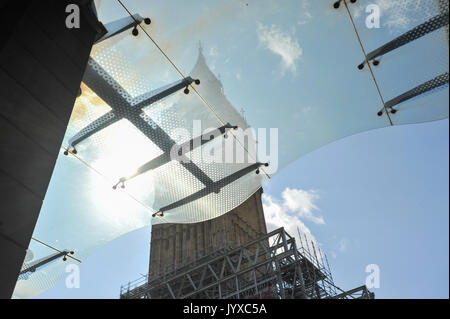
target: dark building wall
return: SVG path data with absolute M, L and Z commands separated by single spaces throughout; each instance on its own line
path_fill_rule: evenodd
M 7 298 L 11 296 L 33 232 L 50 179 L 90 52 L 96 37 L 104 31 L 103 27 L 98 21 L 92 9 L 92 2 L 79 0 L 11 1 L 0 1 L 0 28 L 3 34 L 0 44 L 0 298 Z M 67 29 L 65 23 L 67 14 L 64 10 L 69 3 L 79 4 L 80 12 L 80 29 Z
M 261 199 L 262 191 L 262 187 L 246 201 L 236 208 L 229 212 L 217 218 L 203 222 L 190 224 L 158 224 L 152 226 L 151 245 L 149 273 L 154 276 L 163 273 L 167 270 L 178 268 L 203 256 L 211 253 L 221 247 L 231 244 L 235 247 L 240 244 L 248 242 L 261 236 L 267 232 Z

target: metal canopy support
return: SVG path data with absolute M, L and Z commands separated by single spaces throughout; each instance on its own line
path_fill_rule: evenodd
M 447 72 L 440 75 L 402 94 L 386 102 L 385 106 L 387 110 L 389 108 L 391 113 L 395 115 L 396 111 L 393 107 L 415 97 L 445 85 L 449 83 L 449 73 Z M 383 110 L 379 110 L 378 115 L 381 117 Z
M 220 127 L 215 130 L 192 139 L 184 143 L 175 146 L 178 151 L 176 155 L 185 159 L 185 154 L 190 152 L 196 148 L 201 146 L 211 141 L 218 136 L 221 136 L 231 129 L 237 129 L 237 126 L 233 126 L 228 123 L 225 125 Z M 118 182 L 113 186 L 115 190 L 120 183 L 122 188 L 124 188 L 124 183 L 129 180 L 150 170 L 155 169 L 171 161 L 172 159 L 168 153 L 164 153 L 144 164 L 137 169 L 135 173 L 129 176 L 124 177 L 120 178 Z
M 237 126 L 233 126 L 228 123 L 214 131 L 195 138 L 179 146 L 157 123 L 155 123 L 142 109 L 184 88 L 184 93 L 189 94 L 189 86 L 193 83 L 199 86 L 200 80 L 188 77 L 157 90 L 147 93 L 135 98 L 131 97 L 126 90 L 93 59 L 89 58 L 83 81 L 92 90 L 113 109 L 82 129 L 69 140 L 70 147 L 63 154 L 77 153 L 75 146 L 96 133 L 122 119 L 128 120 L 162 150 L 163 154 L 144 164 L 132 175 L 121 178 L 112 188 L 116 189 L 118 185 L 125 187 L 124 182 L 148 171 L 159 167 L 171 161 L 171 150 L 179 150 L 177 161 L 205 186 L 202 190 L 176 202 L 162 208 L 152 216 L 163 216 L 164 212 L 203 197 L 213 192 L 219 193 L 221 188 L 232 183 L 254 169 L 258 175 L 261 163 L 256 163 L 238 171 L 220 180 L 215 182 L 194 163 L 187 158 L 186 153 L 214 139 L 217 133 L 226 134 L 226 131 Z M 149 18 L 143 19 L 137 14 L 117 21 L 107 26 L 108 32 L 96 42 L 99 42 L 122 32 L 134 26 L 133 35 L 137 35 L 136 25 L 143 21 L 147 24 L 152 23 Z M 210 135 L 206 139 L 204 135 Z
M 19 274 L 19 278 L 25 279 L 28 277 L 28 273 L 30 273 L 34 272 L 40 268 L 57 259 L 61 257 L 65 257 L 70 254 L 74 253 L 69 251 L 65 250 L 63 251 L 57 252 L 48 256 L 44 257 L 33 262 L 29 263 L 21 270 Z
M 366 60 L 357 66 L 359 69 L 363 69 L 365 63 L 374 60 L 374 65 L 378 65 L 378 63 L 375 59 L 408 43 L 449 24 L 448 15 L 448 5 L 447 7 L 447 11 L 434 17 L 414 28 L 408 31 L 391 41 L 367 54 Z
M 70 145 L 76 154 L 75 146 L 95 133 L 124 118 L 129 120 L 139 129 L 145 133 L 132 118 L 141 117 L 142 109 L 182 89 L 187 87 L 194 82 L 200 84 L 199 80 L 194 80 L 190 77 L 175 82 L 162 89 L 159 89 L 134 99 L 94 60 L 90 57 L 83 81 L 91 89 L 111 107 L 111 111 L 91 123 L 81 130 L 73 137 L 69 141 Z M 157 126 L 153 121 L 150 126 Z
M 148 18 L 143 18 L 138 14 L 134 14 L 132 17 L 128 16 L 111 22 L 103 26 L 107 29 L 107 33 L 97 40 L 95 44 L 103 41 L 127 30 L 133 28 L 133 35 L 137 35 L 136 30 L 137 25 L 144 21 L 145 24 L 149 25 L 152 21 Z
M 214 192 L 219 193 L 221 189 L 254 170 L 259 174 L 259 167 L 267 164 L 255 163 L 215 182 L 185 155 L 196 148 L 212 140 L 217 136 L 224 134 L 231 128 L 238 128 L 228 123 L 211 132 L 199 136 L 179 145 L 160 127 L 143 112 L 143 108 L 184 88 L 186 94 L 190 92 L 186 88 L 193 83 L 200 84 L 200 81 L 188 77 L 163 88 L 148 93 L 133 99 L 96 61 L 90 58 L 85 74 L 84 81 L 88 87 L 92 90 L 110 106 L 112 110 L 86 126 L 70 139 L 69 143 L 72 148 L 71 153 L 77 154 L 75 146 L 87 138 L 121 119 L 127 119 L 163 151 L 161 155 L 139 167 L 136 173 L 130 176 L 120 178 L 117 184 L 113 186 L 114 190 L 120 184 L 124 188 L 124 182 L 148 171 L 159 167 L 171 161 L 170 153 L 173 149 L 178 150 L 178 162 L 201 182 L 205 185 L 203 189 L 189 196 L 164 207 L 152 216 L 163 217 L 165 211 L 187 204 Z M 69 153 L 68 149 L 65 154 Z
M 77 152 L 74 146 L 100 130 L 120 119 L 124 118 L 128 120 L 138 129 L 160 148 L 165 153 L 170 153 L 170 150 L 178 144 L 160 127 L 141 110 L 145 107 L 184 88 L 187 95 L 187 87 L 193 83 L 200 84 L 200 80 L 195 80 L 190 77 L 183 79 L 172 84 L 167 87 L 150 92 L 134 99 L 94 60 L 90 58 L 85 72 L 84 81 L 88 87 L 92 90 L 112 108 L 112 111 L 104 116 L 88 125 L 75 135 L 69 142 L 73 148 L 72 152 L 76 154 Z M 214 183 L 197 165 L 189 161 L 185 156 L 181 156 L 180 163 L 184 167 L 201 182 L 205 185 Z M 64 152 L 67 155 L 69 151 Z
M 69 145 L 73 148 L 72 150 L 75 154 L 76 152 L 75 146 L 92 135 L 109 126 L 121 119 L 120 117 L 116 116 L 114 112 L 110 111 L 94 121 L 80 131 L 74 136 L 69 140 Z
M 155 217 L 157 216 L 162 217 L 164 216 L 164 212 L 181 206 L 189 203 L 206 196 L 212 193 L 219 193 L 222 188 L 228 185 L 249 173 L 249 172 L 256 171 L 256 173 L 259 173 L 259 167 L 263 166 L 268 166 L 268 163 L 260 163 L 258 162 L 239 170 L 234 173 L 227 176 L 215 182 L 212 182 L 206 185 L 206 187 L 201 190 L 182 199 L 166 206 L 162 207 L 158 212 L 153 214 L 152 216 Z

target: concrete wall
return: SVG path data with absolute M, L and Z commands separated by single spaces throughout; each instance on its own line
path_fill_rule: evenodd
M 17 0 L 0 1 L 0 25 L 3 35 L 0 41 L 0 298 L 10 298 L 35 226 L 73 106 L 90 52 L 92 45 L 99 33 L 104 30 L 92 10 L 92 1 L 74 0 L 23 1 Z M 64 9 L 70 3 L 78 4 L 81 10 L 81 29 L 67 29 L 65 23 L 67 14 Z

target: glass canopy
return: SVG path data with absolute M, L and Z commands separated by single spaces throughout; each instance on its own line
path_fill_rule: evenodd
M 99 19 L 107 27 L 126 17 L 149 17 L 151 24 L 136 19 L 136 31 L 129 29 L 100 42 L 94 46 L 65 136 L 55 169 L 33 237 L 60 251 L 72 251 L 77 259 L 83 260 L 104 244 L 125 233 L 152 223 L 195 223 L 218 217 L 241 204 L 272 176 L 303 155 L 335 140 L 364 131 L 395 125 L 438 120 L 448 117 L 448 19 L 444 22 L 439 15 L 448 14 L 448 2 L 444 1 L 316 1 L 260 1 L 219 1 L 207 0 L 174 2 L 124 0 L 96 2 Z M 53 261 L 19 279 L 14 297 L 31 297 L 43 291 L 65 276 L 68 263 L 78 263 L 69 257 L 67 262 Z M 49 256 L 56 251 L 43 252 L 37 240 L 29 248 L 37 254 Z

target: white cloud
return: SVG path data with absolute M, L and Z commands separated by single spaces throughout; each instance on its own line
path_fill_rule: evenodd
M 302 25 L 306 24 L 311 21 L 313 17 L 310 11 L 309 10 L 310 4 L 308 1 L 304 0 L 302 0 L 301 7 L 301 13 L 298 21 L 297 22 L 298 25 Z
M 307 191 L 299 189 L 293 189 L 287 188 L 282 192 L 282 197 L 284 200 L 284 204 L 288 209 L 290 211 L 298 214 L 300 217 L 318 224 L 324 224 L 325 222 L 322 216 L 314 216 L 313 211 L 318 210 L 318 207 L 314 203 L 319 197 L 315 190 Z
M 308 23 L 312 20 L 313 16 L 312 15 L 309 11 L 305 11 L 303 15 L 297 22 L 298 25 L 303 25 Z
M 269 231 L 282 227 L 284 227 L 288 234 L 296 238 L 298 248 L 303 241 L 303 245 L 306 249 L 305 240 L 305 235 L 308 240 L 310 249 L 312 249 L 311 241 L 315 243 L 316 249 L 318 248 L 317 242 L 310 230 L 303 222 L 300 218 L 304 218 L 320 224 L 324 223 L 323 218 L 314 216 L 312 212 L 318 209 L 314 203 L 319 197 L 315 191 L 306 191 L 298 189 L 294 189 L 286 188 L 282 193 L 282 200 L 279 200 L 269 195 L 265 194 L 262 195 L 262 199 L 265 217 L 268 230 Z M 301 242 L 298 235 L 297 227 L 302 235 Z
M 346 251 L 347 251 L 349 243 L 349 240 L 345 239 L 347 238 L 343 238 L 339 241 L 338 246 L 338 250 L 342 253 Z
M 283 32 L 278 25 L 265 26 L 260 23 L 258 23 L 257 33 L 260 44 L 273 53 L 281 57 L 281 66 L 282 76 L 287 70 L 295 74 L 297 69 L 297 62 L 302 54 L 302 49 L 296 39 L 294 39 L 288 32 Z

